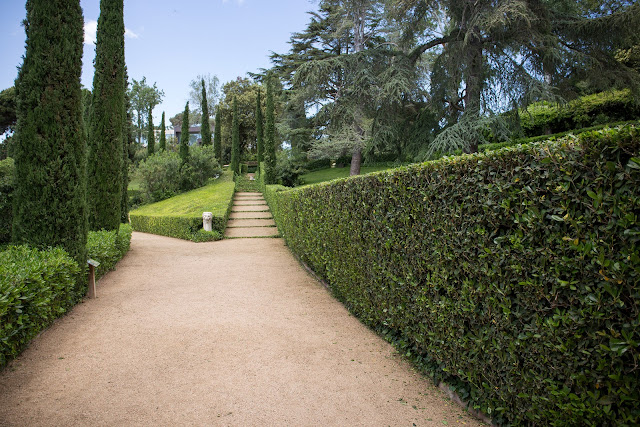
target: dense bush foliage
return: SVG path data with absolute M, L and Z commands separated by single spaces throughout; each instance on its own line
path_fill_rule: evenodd
M 322 159 L 310 160 L 304 164 L 304 168 L 307 172 L 311 172 L 331 167 L 331 160 L 328 158 L 324 158 Z
M 169 151 L 163 151 L 156 153 L 140 163 L 137 173 L 141 180 L 141 198 L 146 203 L 152 203 L 172 197 L 180 193 L 204 186 L 208 180 L 221 174 L 221 170 L 215 158 L 215 152 L 212 146 L 204 147 L 191 147 L 187 161 L 183 164 L 180 157 L 177 153 Z
M 632 120 L 640 118 L 640 105 L 629 90 L 604 92 L 582 97 L 563 105 L 544 103 L 534 104 L 521 114 L 521 127 L 526 137 L 538 136 L 547 133 L 556 133 L 614 122 Z
M 132 227 L 128 224 L 121 224 L 119 228 L 118 232 L 110 231 L 99 231 L 89 232 L 87 244 L 88 258 L 98 261 L 100 264 L 96 271 L 96 279 L 100 278 L 109 271 L 113 269 L 118 261 L 129 251 L 132 232 Z
M 0 244 L 7 243 L 11 240 L 12 216 L 12 196 L 13 186 L 14 162 L 12 158 L 8 158 L 0 161 Z
M 275 173 L 275 182 L 288 187 L 294 187 L 303 184 L 299 176 L 307 172 L 302 161 L 298 159 L 293 158 L 288 151 L 281 151 L 277 153 L 277 159 Z
M 29 248 L 25 246 L 12 246 L 0 253 L 0 369 L 9 360 L 17 355 L 31 339 L 69 308 L 76 298 L 74 290 L 79 269 L 77 263 L 63 250 L 58 248 L 45 251 Z
M 26 346 L 30 340 L 73 306 L 86 293 L 86 281 L 77 262 L 70 257 L 64 250 L 57 248 L 46 250 L 33 249 L 26 246 L 10 246 L 0 253 L 0 369 Z M 100 277 L 113 268 L 116 264 L 129 250 L 132 228 L 128 225 L 121 225 L 118 233 L 111 231 L 89 232 L 87 246 L 88 257 L 101 262 L 95 277 Z M 77 283 L 80 276 L 81 283 Z
M 640 131 L 628 125 L 622 129 L 588 133 L 554 142 L 531 144 L 473 156 L 453 157 L 404 168 L 287 191 L 267 186 L 265 194 L 279 228 L 291 249 L 329 283 L 333 292 L 361 320 L 389 338 L 436 377 L 453 385 L 459 394 L 499 423 L 547 425 L 637 425 L 640 421 L 640 379 L 638 368 L 640 337 Z

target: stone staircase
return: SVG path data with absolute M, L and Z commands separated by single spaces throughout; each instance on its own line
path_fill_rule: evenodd
M 234 202 L 225 233 L 225 238 L 236 238 L 269 237 L 278 236 L 278 230 L 265 200 L 261 193 L 255 192 L 237 192 L 234 197 Z

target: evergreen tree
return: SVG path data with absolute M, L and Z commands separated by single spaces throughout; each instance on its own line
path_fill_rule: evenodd
M 46 0 L 27 0 L 24 26 L 26 34 L 26 49 L 16 82 L 17 98 L 17 131 L 14 138 L 15 180 L 13 214 L 13 241 L 18 244 L 27 244 L 41 248 L 61 246 L 83 267 L 86 263 L 87 219 L 86 200 L 86 144 L 83 133 L 82 104 L 80 79 L 82 68 L 83 40 L 83 18 L 79 0 L 54 1 Z
M 89 227 L 93 230 L 118 230 L 121 218 L 121 203 L 123 187 L 123 168 L 122 164 L 124 143 L 123 138 L 125 94 L 125 80 L 123 0 L 101 0 L 100 4 L 101 12 L 98 20 L 93 95 L 90 118 L 88 169 L 88 187 Z
M 189 156 L 189 102 L 186 102 L 185 109 L 183 115 L 183 119 L 181 127 L 181 136 L 179 153 L 183 163 L 184 164 L 187 160 Z
M 209 119 L 208 105 L 204 79 L 202 79 L 202 102 L 202 118 L 201 129 L 202 145 L 205 146 L 211 145 L 211 133 Z
M 125 65 L 125 74 L 124 78 L 125 82 L 125 93 L 124 112 L 123 112 L 125 120 L 123 126 L 123 156 L 122 171 L 123 175 L 122 186 L 121 209 L 121 223 L 125 224 L 129 223 L 129 198 L 128 194 L 129 176 L 129 165 L 130 161 L 129 156 L 129 148 L 133 142 L 133 121 L 132 116 L 130 113 L 131 107 L 131 103 L 128 91 L 128 73 Z
M 265 184 L 275 184 L 276 176 L 276 142 L 275 119 L 272 76 L 268 74 L 267 79 L 266 115 L 265 120 L 266 124 L 265 135 L 264 159 L 265 167 Z
M 232 132 L 232 141 L 231 164 L 231 168 L 234 173 L 239 174 L 240 172 L 239 168 L 240 162 L 240 152 L 239 145 L 240 147 L 239 134 L 239 122 L 238 113 L 237 98 L 234 98 L 233 105 Z
M 215 121 L 214 130 L 214 146 L 215 156 L 218 161 L 220 165 L 223 165 L 222 154 L 222 129 L 221 120 L 222 116 L 219 104 L 216 109 Z
M 258 91 L 257 99 L 256 104 L 256 114 L 255 112 L 256 120 L 257 149 L 257 154 L 258 168 L 260 165 L 263 161 L 264 142 L 263 141 L 264 136 L 263 125 L 263 116 L 262 112 L 260 91 Z
M 149 111 L 148 122 L 147 147 L 147 152 L 148 156 L 150 156 L 154 154 L 155 150 L 155 139 L 154 128 L 153 123 L 152 112 L 151 110 Z
M 161 121 L 161 130 L 159 144 L 159 150 L 161 151 L 165 151 L 166 149 L 166 132 L 165 127 L 166 129 L 165 118 L 165 113 L 163 110 Z

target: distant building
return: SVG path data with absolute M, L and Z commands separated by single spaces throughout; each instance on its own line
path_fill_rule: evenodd
M 189 145 L 201 145 L 202 141 L 201 136 L 201 126 L 190 126 L 189 129 L 190 138 L 189 139 Z M 174 127 L 175 136 L 177 142 L 181 142 L 182 128 L 180 127 Z

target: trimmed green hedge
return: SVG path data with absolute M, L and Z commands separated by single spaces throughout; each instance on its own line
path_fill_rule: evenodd
M 620 129 L 588 133 L 558 141 L 520 146 L 472 156 L 451 157 L 428 163 L 286 191 L 268 185 L 265 194 L 279 228 L 291 249 L 330 285 L 335 295 L 360 319 L 383 334 L 434 376 L 451 384 L 461 396 L 498 423 L 549 425 L 637 425 L 640 421 L 640 377 L 638 368 L 640 336 L 640 133 L 636 127 L 627 126 Z
M 46 250 L 33 249 L 26 246 L 10 246 L 0 253 L 0 370 L 10 360 L 17 356 L 36 335 L 50 325 L 54 320 L 62 315 L 84 296 L 87 286 L 87 278 L 78 265 L 64 250 L 57 248 Z M 89 232 L 87 246 L 89 257 L 102 263 L 97 272 L 98 278 L 113 267 L 129 250 L 131 234 L 131 226 L 122 224 L 118 234 L 111 232 Z
M 146 205 L 129 213 L 132 228 L 137 231 L 200 242 L 205 241 L 218 240 L 222 238 L 231 208 L 235 185 L 232 172 L 227 171 L 219 178 L 207 186 L 152 204 Z M 213 212 L 213 231 L 209 232 L 202 231 L 202 212 Z

